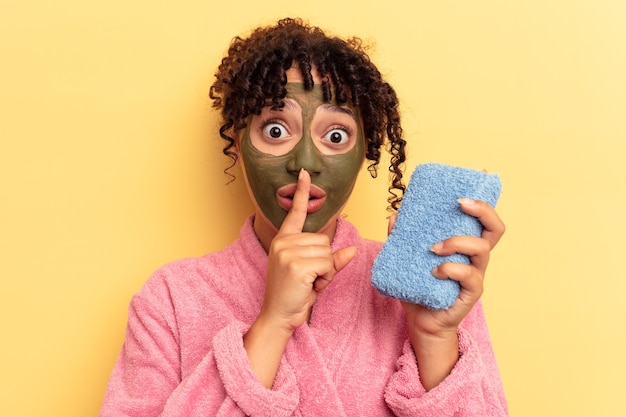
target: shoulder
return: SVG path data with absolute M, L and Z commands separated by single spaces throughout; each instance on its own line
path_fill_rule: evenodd
M 156 305 L 171 305 L 179 311 L 183 311 L 194 305 L 203 306 L 216 305 L 229 300 L 237 303 L 242 302 L 262 284 L 262 279 L 266 265 L 266 255 L 257 239 L 255 238 L 250 222 L 246 222 L 242 228 L 240 236 L 228 246 L 220 250 L 208 253 L 202 256 L 179 259 L 161 266 L 149 277 L 135 297 L 135 301 L 143 300 Z M 250 289 L 245 295 L 240 293 L 246 288 Z M 232 296 L 237 293 L 237 297 Z
M 254 235 L 250 218 L 243 225 L 240 231 L 240 236 L 225 248 L 207 253 L 201 256 L 183 258 L 168 263 L 158 268 L 152 275 L 146 283 L 148 287 L 164 285 L 171 287 L 194 285 L 200 282 L 205 282 L 210 276 L 216 272 L 228 273 L 231 269 L 238 267 L 243 262 L 260 257 L 264 253 Z
M 134 301 L 143 300 L 161 305 L 168 301 L 172 302 L 178 298 L 184 298 L 187 294 L 195 292 L 206 285 L 207 278 L 217 261 L 216 256 L 217 252 L 200 257 L 192 257 L 179 259 L 168 263 L 156 269 L 146 281 L 138 292 L 134 297 Z

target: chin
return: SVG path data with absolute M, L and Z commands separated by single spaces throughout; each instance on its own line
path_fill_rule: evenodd
M 303 227 L 303 232 L 312 233 L 324 233 L 334 227 L 338 216 L 333 216 L 327 220 L 320 226 L 320 223 L 325 220 L 321 219 L 311 219 L 307 218 Z

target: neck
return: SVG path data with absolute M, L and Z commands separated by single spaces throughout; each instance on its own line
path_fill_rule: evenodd
M 268 228 L 266 224 L 262 221 L 258 213 L 255 216 L 253 223 L 253 228 L 256 235 L 266 253 L 268 253 L 272 241 L 276 235 L 277 231 Z

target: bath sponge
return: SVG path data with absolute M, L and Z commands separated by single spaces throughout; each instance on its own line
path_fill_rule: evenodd
M 477 219 L 461 211 L 458 198 L 467 198 L 484 201 L 495 208 L 502 186 L 499 176 L 471 169 L 434 163 L 418 165 L 411 177 L 401 204 L 395 226 L 374 262 L 372 273 L 372 283 L 382 295 L 421 305 L 433 310 L 447 309 L 454 304 L 460 291 L 460 284 L 452 279 L 441 280 L 432 276 L 431 270 L 444 262 L 452 262 L 469 264 L 469 257 L 461 254 L 455 254 L 448 256 L 439 256 L 430 251 L 431 246 L 450 237 L 462 235 L 481 236 L 483 227 Z

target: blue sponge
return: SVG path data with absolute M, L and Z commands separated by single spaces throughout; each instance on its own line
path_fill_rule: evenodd
M 469 257 L 461 254 L 455 254 L 448 256 L 439 256 L 430 251 L 431 246 L 453 236 L 465 235 L 480 236 L 483 228 L 477 219 L 461 211 L 458 198 L 467 198 L 485 201 L 494 208 L 501 192 L 501 183 L 497 174 L 489 174 L 476 170 L 433 163 L 418 165 L 413 173 L 403 199 L 394 228 L 375 260 L 372 271 L 372 283 L 381 294 L 436 310 L 446 309 L 454 304 L 460 291 L 460 284 L 452 279 L 442 280 L 432 277 L 431 270 L 444 262 L 452 262 L 469 264 Z

